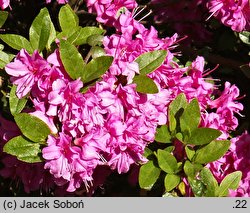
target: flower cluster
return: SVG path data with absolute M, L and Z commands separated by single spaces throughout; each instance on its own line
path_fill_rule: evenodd
M 178 41 L 178 35 L 174 33 L 173 37 L 159 38 L 157 30 L 153 27 L 149 29 L 135 19 L 137 15 L 136 2 L 132 0 L 118 1 L 88 0 L 87 5 L 90 12 L 96 12 L 98 21 L 116 28 L 116 33 L 105 37 L 103 43 L 106 54 L 114 57 L 113 63 L 107 72 L 103 75 L 101 80 L 97 82 L 84 93 L 80 90 L 85 86 L 80 79 L 72 80 L 65 70 L 58 49 L 44 59 L 36 50 L 31 56 L 24 48 L 19 52 L 14 61 L 6 65 L 5 70 L 11 76 L 10 80 L 17 88 L 16 94 L 19 99 L 29 95 L 33 106 L 32 110 L 27 108 L 27 112 L 41 119 L 50 127 L 51 133 L 48 137 L 47 144 L 42 150 L 42 156 L 45 162 L 37 165 L 39 171 L 42 167 L 45 169 L 36 174 L 36 180 L 25 183 L 33 177 L 24 178 L 20 175 L 24 170 L 18 173 L 16 169 L 17 160 L 8 156 L 2 156 L 5 167 L 0 173 L 5 177 L 19 177 L 25 184 L 27 192 L 36 189 L 33 185 L 45 183 L 47 187 L 55 185 L 66 187 L 67 192 L 72 192 L 84 185 L 87 190 L 91 187 L 95 180 L 93 177 L 94 173 L 99 166 L 107 167 L 118 172 L 119 174 L 128 172 L 133 164 L 144 163 L 148 160 L 143 156 L 145 147 L 154 141 L 157 126 L 167 124 L 168 120 L 167 110 L 170 103 L 179 93 L 184 93 L 190 102 L 194 97 L 198 100 L 202 117 L 201 126 L 219 129 L 223 133 L 221 139 L 227 139 L 230 132 L 236 129 L 238 122 L 236 115 L 243 109 L 243 105 L 237 102 L 239 91 L 237 87 L 226 81 L 224 90 L 220 93 L 217 87 L 204 78 L 211 72 L 204 70 L 205 62 L 203 57 L 198 56 L 190 65 L 185 67 L 176 62 L 176 55 L 174 49 Z M 154 81 L 158 88 L 159 92 L 155 94 L 138 93 L 132 79 L 141 72 L 135 59 L 142 54 L 153 50 L 167 50 L 167 56 L 161 66 L 146 76 Z M 24 162 L 19 168 L 25 167 Z
M 233 31 L 240 32 L 246 30 L 250 30 L 250 5 L 248 0 L 236 0 L 238 1 L 232 0 L 211 0 L 207 2 L 207 7 L 212 14 L 213 15 L 217 18 L 220 19 L 223 24 L 230 27 Z

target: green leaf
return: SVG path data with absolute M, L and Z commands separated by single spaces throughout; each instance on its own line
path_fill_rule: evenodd
M 162 65 L 167 55 L 167 51 L 165 50 L 154 50 L 156 51 L 147 52 L 142 54 L 138 57 L 136 58 L 135 63 L 136 61 L 139 65 L 140 70 L 140 74 L 144 74 L 144 75 L 148 74 L 152 72 Z
M 96 35 L 100 35 L 104 34 L 105 30 L 95 27 L 93 27 L 87 26 L 89 27 L 85 27 L 80 30 L 80 33 L 76 40 L 74 42 L 75 45 L 78 45 L 87 44 L 87 40 L 89 36 Z
M 49 16 L 50 27 L 50 31 L 48 40 L 46 46 L 46 47 L 49 51 L 51 48 L 51 44 L 55 41 L 56 37 L 56 31 L 53 23 L 50 17 Z
M 197 145 L 203 145 L 207 144 L 216 139 L 221 135 L 221 132 L 218 130 L 210 128 L 196 128 L 191 132 L 191 136 L 189 138 L 187 142 L 188 144 Z
M 181 180 L 179 175 L 172 174 L 168 174 L 165 176 L 164 183 L 165 187 L 168 192 L 174 189 L 180 182 L 180 180 Z
M 192 189 L 192 191 L 195 197 L 200 197 L 204 196 L 204 195 L 206 191 L 206 187 L 201 180 L 199 180 L 188 178 L 188 181 Z
M 169 110 L 168 114 L 169 124 L 169 128 L 170 132 L 174 132 L 176 130 L 177 124 L 175 117 L 175 116 L 172 111 Z
M 201 180 L 205 185 L 207 189 L 206 193 L 206 197 L 215 197 L 216 195 L 216 191 L 218 187 L 218 183 L 216 179 L 214 177 L 211 171 L 207 168 L 203 168 L 200 173 L 200 176 Z
M 101 46 L 103 44 L 103 40 L 104 36 L 102 35 L 92 35 L 87 38 L 87 43 L 91 46 Z
M 204 164 L 215 161 L 222 157 L 228 150 L 230 146 L 231 142 L 228 140 L 220 140 L 216 141 L 213 141 L 205 146 L 197 150 L 194 159 L 195 162 L 199 163 Z
M 155 141 L 162 143 L 171 143 L 171 136 L 167 125 L 163 125 L 159 127 L 156 130 Z
M 38 160 L 38 154 L 41 153 L 40 145 L 36 143 L 33 143 L 21 136 L 18 136 L 13 138 L 4 145 L 3 151 L 11 155 L 16 156 L 19 160 L 30 163 L 41 162 L 41 161 L 40 157 Z
M 227 175 L 222 181 L 220 184 L 219 191 L 219 196 L 227 196 L 229 191 L 228 191 L 229 189 L 236 190 L 238 188 L 240 181 L 242 177 L 242 172 L 240 171 L 236 171 L 232 173 Z
M 187 160 L 188 161 L 185 161 L 184 167 L 184 171 L 187 176 L 192 179 L 194 179 L 199 171 L 204 167 L 200 164 L 195 163 L 191 163 L 191 162 Z
M 30 54 L 33 53 L 33 48 L 31 46 L 30 42 L 24 37 L 20 35 L 12 34 L 2 34 L 1 36 L 0 34 L 0 39 L 2 40 L 8 45 L 14 49 L 19 50 L 21 50 L 23 48 L 27 50 Z
M 160 175 L 161 169 L 156 166 L 155 165 L 153 161 L 148 161 L 147 163 L 142 166 L 141 167 L 139 173 L 139 184 L 141 188 L 148 190 L 150 190 L 156 182 Z
M 197 100 L 198 99 L 193 99 L 185 108 L 183 113 L 180 118 L 180 127 L 182 132 L 187 131 L 185 130 L 192 131 L 197 128 L 200 122 L 200 111 L 199 104 Z
M 34 20 L 29 30 L 29 36 L 31 45 L 35 51 L 35 49 L 38 49 L 40 53 L 46 46 L 48 42 L 50 36 L 51 30 L 51 21 L 49 13 L 47 9 L 48 8 L 42 8 L 39 13 Z
M 144 153 L 143 156 L 147 158 L 149 158 L 147 157 L 153 154 L 153 151 L 147 147 L 144 149 Z
M 11 62 L 11 61 L 14 57 L 14 55 L 8 54 L 2 51 L 0 51 L 0 69 L 3 69 L 7 64 Z
M 185 146 L 185 151 L 187 156 L 190 161 L 192 161 L 193 158 L 195 154 L 195 150 L 191 147 L 187 146 Z
M 244 31 L 239 33 L 239 37 L 243 43 L 250 45 L 250 32 L 248 31 Z
M 11 89 L 9 99 L 10 111 L 12 115 L 14 115 L 20 113 L 24 108 L 28 100 L 25 98 L 20 99 L 16 96 L 16 92 L 17 86 L 15 85 L 13 85 Z
M 59 15 L 59 23 L 62 31 L 70 31 L 74 29 L 74 28 L 79 26 L 79 19 L 78 17 L 72 9 L 68 4 L 66 4 L 60 8 Z
M 72 79 L 76 79 L 81 76 L 82 73 L 84 68 L 84 63 L 83 59 L 81 55 L 78 51 L 76 47 L 72 44 L 71 44 L 67 41 L 61 40 L 59 49 L 60 57 L 62 61 L 64 67 L 67 72 Z
M 17 124 L 23 135 L 32 141 L 38 143 L 44 144 L 48 136 L 51 132 L 47 124 L 40 119 L 34 116 L 27 113 L 26 113 L 15 114 L 14 118 Z
M 33 156 L 19 157 L 18 159 L 21 161 L 28 163 L 34 163 L 43 162 L 43 159 L 39 153 L 37 156 Z
M 185 94 L 182 93 L 178 95 L 175 99 L 175 100 L 172 101 L 169 106 L 169 110 L 173 115 L 177 115 L 176 114 L 180 109 L 184 109 L 186 108 L 188 104 Z
M 174 151 L 175 147 L 176 146 L 169 146 L 164 149 L 164 150 L 170 153 Z
M 108 70 L 111 65 L 113 61 L 113 57 L 111 56 L 102 56 L 91 60 L 89 63 L 84 66 L 84 69 L 81 75 L 81 78 L 84 83 L 86 83 L 99 78 Z
M 169 125 L 170 131 L 175 133 L 180 132 L 180 118 L 188 104 L 186 97 L 183 93 L 180 93 L 170 104 L 168 110 L 168 115 Z M 183 137 L 186 135 L 182 135 Z M 184 137 L 183 139 L 180 141 L 183 141 Z
M 177 171 L 178 167 L 177 161 L 175 157 L 170 153 L 166 151 L 159 149 L 158 149 L 157 153 L 158 163 L 160 168 L 167 173 L 172 174 L 173 174 Z
M 56 37 L 60 40 L 67 40 L 69 43 L 74 44 L 75 40 L 76 41 L 80 34 L 80 29 L 83 27 L 78 26 L 80 27 L 76 27 L 74 28 L 70 31 L 65 31 L 58 33 Z
M 0 11 L 0 28 L 3 26 L 8 17 L 8 12 L 6 11 Z
M 158 89 L 157 86 L 154 81 L 145 75 L 138 75 L 134 77 L 133 82 L 134 83 L 138 86 L 136 86 L 136 91 L 142 93 L 153 94 L 158 93 Z
M 93 46 L 92 48 L 91 46 L 90 53 L 92 58 L 94 59 L 99 57 L 104 56 L 106 55 L 105 50 L 101 47 L 97 46 Z

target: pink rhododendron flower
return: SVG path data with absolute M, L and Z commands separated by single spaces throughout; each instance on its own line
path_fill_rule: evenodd
M 2 10 L 3 10 L 9 6 L 10 2 L 10 0 L 0 0 L 0 6 Z
M 223 24 L 230 27 L 234 31 L 240 32 L 244 30 L 250 30 L 250 5 L 248 0 L 236 0 L 238 1 L 232 0 L 211 0 L 207 2 L 207 6 L 209 10 L 216 18 L 220 19 Z
M 101 23 L 103 23 L 107 25 L 112 25 L 113 22 L 118 18 L 120 14 L 117 12 L 121 9 L 127 10 L 128 9 L 134 9 L 137 5 L 136 1 L 134 0 L 116 0 L 112 1 L 106 0 L 87 0 L 87 6 L 90 13 L 96 13 L 97 15 L 97 21 Z
M 90 146 L 79 144 L 79 140 L 75 146 L 72 138 L 60 132 L 59 137 L 55 138 L 56 137 L 49 136 L 48 141 L 48 147 L 45 147 L 42 151 L 44 160 L 46 158 L 45 169 L 49 169 L 50 173 L 57 179 L 56 183 L 59 185 L 69 183 L 68 187 L 68 191 L 75 191 L 75 189 L 80 187 L 80 185 L 84 182 L 87 186 L 87 182 L 92 180 L 93 171 L 98 164 L 99 159 L 99 155 L 92 150 L 93 148 Z M 77 145 L 82 145 L 82 149 L 80 146 Z
M 50 68 L 49 64 L 39 55 L 38 51 L 35 51 L 31 57 L 26 50 L 22 49 L 18 54 L 15 59 L 14 62 L 8 63 L 5 67 L 6 72 L 11 76 L 11 80 L 13 84 L 17 85 L 17 92 L 16 94 L 18 98 L 21 98 L 28 94 L 31 90 L 34 85 L 38 80 L 42 74 L 47 72 Z

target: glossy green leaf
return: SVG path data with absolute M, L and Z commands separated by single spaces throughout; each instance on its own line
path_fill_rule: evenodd
M 215 197 L 216 195 L 216 191 L 218 187 L 218 183 L 217 181 L 210 170 L 209 169 L 204 167 L 201 171 L 200 174 L 201 181 L 204 183 L 207 189 L 206 193 L 206 197 Z
M 221 132 L 218 130 L 210 128 L 205 128 L 205 127 L 203 128 L 197 128 L 192 131 L 190 136 L 187 142 L 188 144 L 197 145 L 203 145 L 207 144 L 216 139 L 221 135 Z
M 31 46 L 30 42 L 24 37 L 20 35 L 12 34 L 2 34 L 1 36 L 0 34 L 0 39 L 2 40 L 8 45 L 14 49 L 19 50 L 21 50 L 23 48 L 27 50 L 30 54 L 33 53 L 33 48 Z
M 144 75 L 148 74 L 152 72 L 162 65 L 167 55 L 167 51 L 165 50 L 154 50 L 156 51 L 147 52 L 142 54 L 138 57 L 137 57 L 135 61 L 139 64 L 140 74 L 144 74 Z
M 76 45 L 80 45 L 88 43 L 87 42 L 88 37 L 92 36 L 93 35 L 100 35 L 104 34 L 105 30 L 95 27 L 87 26 L 88 27 L 83 27 L 80 31 L 79 35 L 76 40 L 75 38 L 74 44 Z
M 51 48 L 51 44 L 55 41 L 56 37 L 56 31 L 53 23 L 50 17 L 49 16 L 50 27 L 50 31 L 48 40 L 46 46 L 46 47 L 49 51 Z
M 136 91 L 142 93 L 153 94 L 158 93 L 158 89 L 157 86 L 154 81 L 145 75 L 138 75 L 134 77 L 133 82 L 134 83 L 138 86 L 136 86 Z
M 0 28 L 3 26 L 8 17 L 8 12 L 6 11 L 0 11 Z
M 16 114 L 14 117 L 16 123 L 24 136 L 28 138 L 30 140 L 34 142 L 43 144 L 45 143 L 48 136 L 51 132 L 50 129 L 47 124 L 40 119 L 35 116 L 31 115 L 27 113 L 19 113 L 21 114 Z
M 167 146 L 164 150 L 170 153 L 174 151 L 175 147 L 176 146 Z
M 143 156 L 147 158 L 149 158 L 147 157 L 153 154 L 153 151 L 147 147 L 144 149 L 144 153 Z
M 248 31 L 243 31 L 239 33 L 239 37 L 243 43 L 250 45 L 250 32 Z
M 80 27 L 76 27 L 69 31 L 63 31 L 57 34 L 56 37 L 57 38 L 60 40 L 67 40 L 69 43 L 74 44 L 75 40 L 76 41 L 80 34 L 80 31 L 82 27 L 78 26 Z
M 60 43 L 59 51 L 61 60 L 65 69 L 69 75 L 72 79 L 76 79 L 80 77 L 83 71 L 84 67 L 84 63 L 83 59 L 81 55 L 78 51 L 76 47 L 72 44 L 71 44 L 67 41 L 61 40 Z
M 41 52 L 46 46 L 49 40 L 50 35 L 51 31 L 51 21 L 49 13 L 47 8 L 42 8 L 39 13 L 34 20 L 29 30 L 29 36 L 31 45 L 35 51 L 36 48 L 37 49 Z
M 188 161 L 185 161 L 184 167 L 184 171 L 186 175 L 190 178 L 194 179 L 199 171 L 204 167 L 200 164 L 195 163 L 191 163 L 191 162 L 187 160 Z
M 111 56 L 102 56 L 91 60 L 88 64 L 85 65 L 83 71 L 81 75 L 81 78 L 84 83 L 86 83 L 99 78 L 108 70 L 111 65 L 113 61 L 113 57 Z
M 14 115 L 20 113 L 24 108 L 28 100 L 25 98 L 20 99 L 16 96 L 16 92 L 17 86 L 15 85 L 13 85 L 10 92 L 9 101 L 10 111 L 12 115 Z
M 172 174 L 168 174 L 165 176 L 164 183 L 166 191 L 168 191 L 168 192 L 174 189 L 180 182 L 180 180 L 181 180 L 179 175 Z
M 79 19 L 78 17 L 72 9 L 68 4 L 66 4 L 60 8 L 59 15 L 59 23 L 62 31 L 70 31 L 79 26 Z
M 169 127 L 170 131 L 176 134 L 177 133 L 181 131 L 180 126 L 180 117 L 181 117 L 183 113 L 185 108 L 187 107 L 188 103 L 186 97 L 183 93 L 181 93 L 171 102 L 168 109 L 168 113 Z M 182 134 L 182 143 L 184 140 L 184 136 L 186 136 Z M 187 134 L 186 132 L 182 132 L 182 133 Z
M 39 153 L 41 153 L 40 145 L 38 143 L 34 143 L 29 141 L 22 136 L 17 136 L 8 141 L 4 146 L 3 151 L 11 155 L 16 156 L 19 160 L 30 163 L 41 162 L 41 160 L 39 156 L 38 158 Z
M 171 143 L 171 136 L 167 125 L 163 125 L 159 127 L 156 130 L 155 141 L 162 143 Z
M 199 163 L 204 164 L 215 161 L 222 157 L 228 150 L 230 146 L 231 142 L 228 140 L 220 140 L 216 141 L 212 141 L 212 142 L 197 150 L 194 159 L 195 162 Z
M 181 109 L 183 109 L 184 112 L 184 110 L 187 106 L 188 104 L 185 94 L 182 93 L 180 94 L 170 103 L 169 107 L 169 111 L 174 115 L 176 115 L 177 112 Z
M 172 174 L 173 174 L 177 171 L 178 167 L 177 161 L 175 157 L 170 153 L 166 151 L 159 149 L 158 148 L 157 155 L 158 163 L 160 168 L 167 173 Z
M 222 181 L 219 188 L 218 193 L 220 197 L 224 196 L 228 196 L 229 189 L 236 190 L 238 188 L 240 181 L 242 177 L 242 172 L 240 171 L 236 171 L 232 173 L 227 175 Z
M 3 69 L 7 64 L 11 62 L 11 61 L 14 57 L 15 55 L 4 53 L 6 52 L 0 51 L 0 69 Z
M 103 56 L 107 55 L 106 54 L 105 51 L 102 47 L 96 46 L 92 46 L 94 47 L 91 47 L 90 51 L 91 57 L 95 59 L 96 58 Z
M 150 160 L 140 168 L 139 175 L 139 184 L 141 188 L 145 189 L 150 190 L 156 182 L 160 175 L 161 170 L 155 165 L 153 161 Z
M 192 161 L 193 158 L 195 154 L 195 150 L 191 147 L 187 146 L 185 146 L 185 151 L 187 156 L 190 161 Z
M 103 40 L 104 36 L 102 35 L 92 35 L 87 38 L 87 43 L 91 46 L 101 46 L 103 44 Z
M 199 104 L 197 100 L 198 99 L 193 99 L 185 108 L 183 113 L 180 118 L 180 127 L 182 132 L 186 131 L 187 130 L 192 131 L 197 128 L 200 122 L 200 111 Z
M 169 128 L 170 132 L 174 132 L 176 130 L 177 124 L 174 113 L 173 112 L 169 110 L 168 115 L 169 124 Z
M 206 187 L 201 180 L 199 180 L 188 178 L 188 181 L 191 187 L 193 193 L 195 197 L 200 197 L 204 196 L 206 191 Z

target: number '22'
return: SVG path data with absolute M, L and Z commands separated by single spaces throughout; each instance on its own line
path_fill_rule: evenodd
M 237 200 L 235 201 L 236 205 L 235 208 L 247 208 L 247 207 L 246 204 L 247 206 L 247 201 L 245 200 Z

